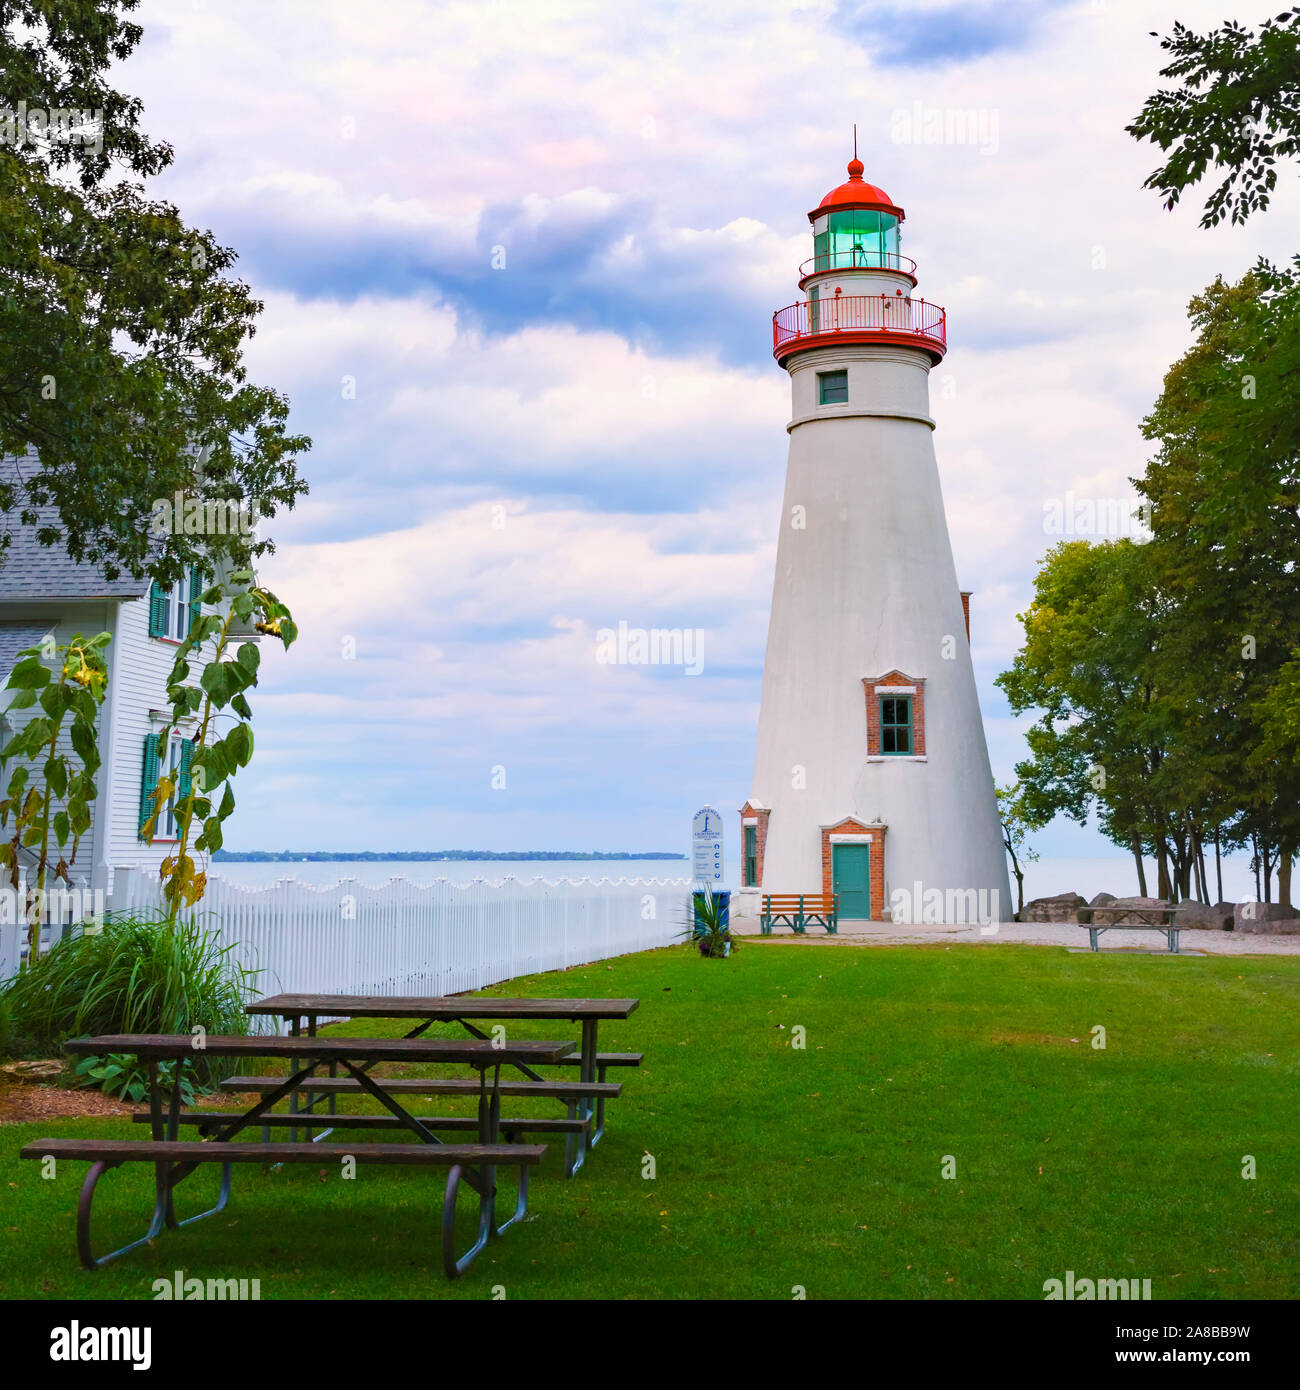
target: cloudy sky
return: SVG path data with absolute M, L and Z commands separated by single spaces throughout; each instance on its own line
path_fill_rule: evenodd
M 795 268 L 811 251 L 806 211 L 843 178 L 855 121 L 867 176 L 907 209 L 903 249 L 919 263 L 920 294 L 948 308 L 951 352 L 932 382 L 939 459 L 959 577 L 973 592 L 973 646 L 995 773 L 1008 778 L 1024 740 L 993 680 L 1014 654 L 1052 499 L 1127 497 L 1146 456 L 1138 425 L 1187 339 L 1185 302 L 1217 273 L 1238 277 L 1259 253 L 1289 255 L 1300 219 L 1294 185 L 1246 229 L 1199 230 L 1197 198 L 1170 215 L 1140 185 L 1157 158 L 1122 132 L 1159 80 L 1156 30 L 1218 23 L 1228 0 L 951 3 L 802 0 L 616 3 L 611 0 L 144 0 L 145 42 L 118 77 L 146 103 L 146 129 L 176 146 L 177 161 L 156 188 L 237 251 L 267 310 L 249 355 L 254 377 L 286 391 L 315 446 L 304 462 L 312 496 L 272 528 L 280 548 L 263 572 L 300 619 L 302 643 L 268 662 L 255 706 L 260 736 L 229 843 L 243 847 L 680 849 L 699 804 L 734 810 L 748 793 L 787 439 L 788 379 L 770 358 L 770 314 L 796 298 Z M 618 625 L 703 629 L 703 672 L 599 664 L 595 634 Z M 1117 854 L 1095 832 L 1059 825 L 1041 835 L 1043 892 L 1065 860 Z M 975 116 L 934 142 L 935 114 Z M 1236 17 L 1255 22 L 1276 7 L 1232 0 Z

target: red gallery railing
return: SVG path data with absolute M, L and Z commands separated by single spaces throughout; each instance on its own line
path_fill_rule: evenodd
M 875 331 L 892 337 L 909 336 L 923 341 L 922 345 L 937 347 L 941 353 L 946 350 L 946 313 L 943 308 L 923 300 L 896 295 L 834 296 L 815 301 L 804 300 L 777 311 L 773 317 L 773 348 L 778 352 L 796 340 L 840 333 L 867 333 Z

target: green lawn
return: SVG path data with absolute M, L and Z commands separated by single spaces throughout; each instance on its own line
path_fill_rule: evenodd
M 501 1285 L 509 1298 L 790 1298 L 798 1285 L 812 1298 L 1039 1298 L 1048 1277 L 1151 1278 L 1154 1298 L 1295 1297 L 1300 1288 L 1296 1048 L 1300 958 L 1177 958 L 1008 946 L 872 948 L 749 943 L 730 961 L 702 961 L 685 946 L 508 983 L 489 993 L 638 996 L 642 1007 L 626 1022 L 602 1025 L 602 1048 L 643 1050 L 647 1064 L 627 1073 L 604 1140 L 575 1181 L 563 1180 L 555 1146 L 534 1181 L 531 1219 L 492 1245 L 455 1285 L 442 1278 L 438 1256 L 439 1172 L 360 1166 L 355 1181 L 313 1168 L 238 1168 L 229 1209 L 94 1274 L 78 1268 L 73 1215 L 85 1165 L 65 1162 L 53 1182 L 15 1154 L 38 1134 L 141 1135 L 140 1127 L 109 1120 L 0 1128 L 0 1221 L 6 1233 L 0 1297 L 147 1298 L 159 1276 L 260 1278 L 262 1298 L 390 1297 L 487 1298 Z M 138 1235 L 150 1205 L 151 1169 L 137 1164 L 105 1176 L 96 1205 L 99 1249 Z M 410 1025 L 364 1023 L 353 1031 L 399 1033 Z M 1258 1178 L 1242 1180 L 1243 1155 L 1254 1155 Z M 514 1113 L 560 1113 L 517 1100 Z M 956 1179 L 940 1177 L 945 1154 L 956 1159 Z M 1105 1050 L 1090 1046 L 1096 1024 L 1106 1027 Z M 806 1029 L 806 1049 L 791 1047 L 794 1027 Z M 532 1035 L 565 1036 L 554 1024 Z M 642 1176 L 647 1152 L 658 1173 Z

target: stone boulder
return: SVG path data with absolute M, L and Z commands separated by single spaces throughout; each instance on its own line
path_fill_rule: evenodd
M 1192 902 L 1180 904 L 1176 911 L 1175 925 L 1183 929 L 1232 930 L 1234 923 L 1234 905 L 1230 903 L 1221 903 L 1213 906 Z
M 1248 902 L 1235 905 L 1233 927 L 1235 931 L 1253 934 L 1300 934 L 1300 910 L 1291 905 Z
M 1108 906 L 1112 904 L 1116 901 L 1115 895 L 1103 891 L 1097 894 L 1087 905 L 1094 908 Z
M 1087 905 L 1086 899 L 1076 893 L 1072 892 L 1054 896 L 1035 899 L 1025 905 L 1024 911 L 1020 915 L 1021 922 L 1073 922 L 1077 920 L 1076 913 L 1078 908 Z

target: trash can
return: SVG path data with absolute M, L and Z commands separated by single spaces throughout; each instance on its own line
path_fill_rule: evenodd
M 717 905 L 720 927 L 720 931 L 729 931 L 729 906 L 731 894 L 729 890 L 713 890 L 709 893 L 696 889 L 693 893 L 694 918 L 693 939 L 706 935 L 709 929 L 703 919 L 703 912 L 706 898 L 710 896 Z

